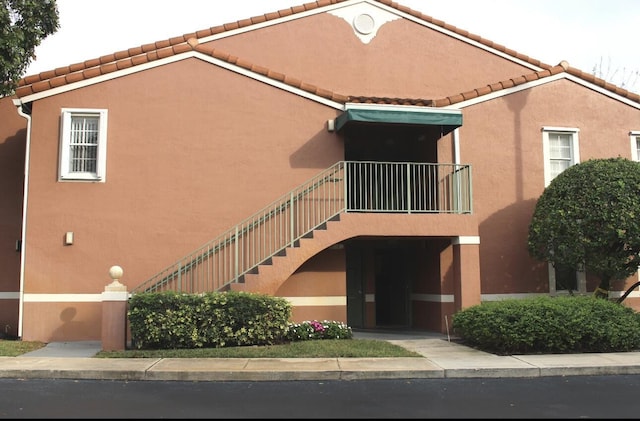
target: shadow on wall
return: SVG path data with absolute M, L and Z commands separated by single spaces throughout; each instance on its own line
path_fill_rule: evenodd
M 59 317 L 62 324 L 58 328 L 54 330 L 51 336 L 52 341 L 63 340 L 67 340 L 88 339 L 80 337 L 87 331 L 86 328 L 87 324 L 84 322 L 74 320 L 77 314 L 77 309 L 74 307 L 67 307 L 62 310 Z
M 10 250 L 9 257 L 14 258 L 15 241 L 20 238 L 22 211 L 24 167 L 26 140 L 26 129 L 20 129 L 13 135 L 8 137 L 0 142 L 0 198 L 0 227 L 3 234 L 0 238 L 0 250 Z M 0 265 L 6 274 L 7 269 L 4 265 L 4 259 L 8 256 L 0 255 Z M 16 291 L 20 288 L 12 289 L 5 285 L 0 283 L 0 290 L 7 291 Z
M 338 161 L 344 160 L 344 145 L 341 139 L 337 135 L 327 132 L 325 128 L 318 132 L 299 147 L 295 152 L 290 155 L 289 160 L 292 168 L 315 168 L 322 170 L 330 167 Z
M 0 311 L 0 337 L 9 338 L 17 338 L 18 328 L 19 300 L 17 296 L 20 289 L 20 245 L 22 218 L 23 186 L 26 137 L 26 129 L 20 129 L 5 138 L 0 138 L 0 264 L 3 274 L 0 278 L 0 291 L 15 293 L 16 299 L 2 300 Z M 2 129 L 4 121 L 0 125 L 0 136 L 8 135 Z
M 502 291 L 506 293 L 523 292 L 530 292 L 543 293 L 548 292 L 548 268 L 546 263 L 535 260 L 529 256 L 527 244 L 528 238 L 528 230 L 535 207 L 537 199 L 530 199 L 515 203 L 496 212 L 479 224 L 479 233 L 481 241 L 480 254 L 482 283 L 485 287 L 483 292 Z M 514 289 L 521 288 L 520 292 Z

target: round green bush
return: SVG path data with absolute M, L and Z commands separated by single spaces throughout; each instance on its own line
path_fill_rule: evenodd
M 452 316 L 452 330 L 466 344 L 485 351 L 502 355 L 548 353 L 622 352 L 640 349 L 640 315 L 632 309 L 614 302 L 589 296 L 563 296 L 555 297 L 546 296 L 526 299 L 511 299 L 484 303 L 461 310 Z

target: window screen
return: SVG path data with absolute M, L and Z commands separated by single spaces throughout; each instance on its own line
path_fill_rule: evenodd
M 97 173 L 98 140 L 99 136 L 99 126 L 100 120 L 98 116 L 82 116 L 74 115 L 71 119 L 70 146 L 70 172 Z

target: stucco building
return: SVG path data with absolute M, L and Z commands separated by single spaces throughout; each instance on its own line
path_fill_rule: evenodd
M 387 326 L 445 331 L 450 316 L 461 308 L 496 299 L 564 293 L 553 268 L 528 256 L 526 242 L 529 222 L 537 199 L 557 172 L 584 159 L 618 156 L 636 159 L 640 134 L 640 97 L 564 63 L 547 64 L 388 0 L 323 0 L 190 33 L 23 78 L 14 96 L 0 99 L 0 302 L 0 328 L 26 340 L 61 341 L 100 339 L 101 299 L 111 265 L 124 268 L 123 282 L 130 292 L 171 289 L 193 292 L 230 289 L 263 292 L 291 299 L 294 319 L 343 320 L 353 327 Z M 568 286 L 582 293 L 592 293 L 598 282 L 577 272 Z M 621 294 L 636 278 L 615 284 L 611 295 Z M 639 305 L 635 291 L 624 302 Z

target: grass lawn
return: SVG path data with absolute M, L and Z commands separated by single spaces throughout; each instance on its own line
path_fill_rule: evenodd
M 45 343 L 33 341 L 10 340 L 4 339 L 0 339 L 0 356 L 14 357 L 43 347 L 47 344 Z
M 320 340 L 297 341 L 286 344 L 265 346 L 252 346 L 213 348 L 186 349 L 144 350 L 107 351 L 102 351 L 97 354 L 96 358 L 308 358 L 391 357 L 421 357 L 421 355 L 407 350 L 404 348 L 383 340 L 361 339 L 324 339 Z M 14 357 L 40 348 L 46 345 L 45 343 L 16 340 L 0 340 L 0 356 Z
M 217 348 L 183 349 L 148 350 L 102 351 L 95 356 L 101 358 L 321 358 L 374 357 L 421 357 L 421 355 L 410 351 L 404 348 L 383 340 L 359 339 L 324 339 L 316 340 L 299 341 L 277 345 L 229 347 Z

